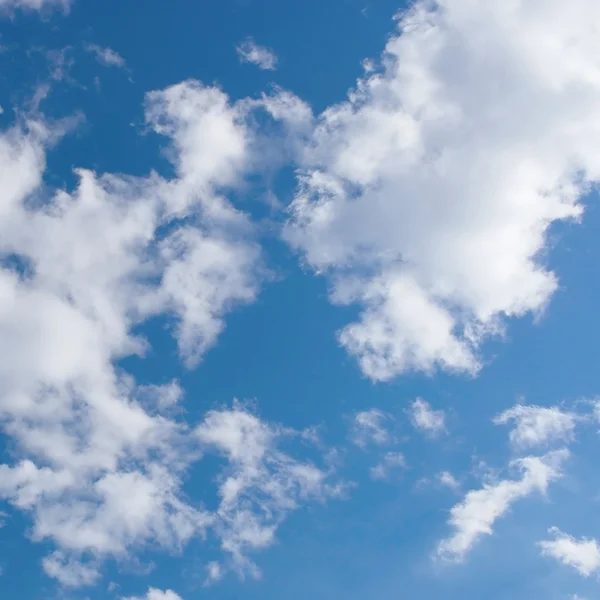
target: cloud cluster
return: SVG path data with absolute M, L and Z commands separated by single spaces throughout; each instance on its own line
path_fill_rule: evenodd
M 147 594 L 142 597 L 132 597 L 122 599 L 124 600 L 182 600 L 180 596 L 171 590 L 167 590 L 163 591 L 159 589 L 153 588 L 149 588 Z
M 25 119 L 0 135 L 0 350 L 5 358 L 0 366 L 0 420 L 4 432 L 14 441 L 15 462 L 0 465 L 0 497 L 32 515 L 32 539 L 52 541 L 57 550 L 43 561 L 46 572 L 68 586 L 93 583 L 103 558 L 126 558 L 132 549 L 149 545 L 177 551 L 190 539 L 212 526 L 239 563 L 245 550 L 270 544 L 279 521 L 303 498 L 324 495 L 326 475 L 308 463 L 297 462 L 276 449 L 277 434 L 242 410 L 212 412 L 194 434 L 187 423 L 173 420 L 168 410 L 182 397 L 177 384 L 137 386 L 133 378 L 115 366 L 125 356 L 143 356 L 149 344 L 138 328 L 148 319 L 163 315 L 172 321 L 182 360 L 192 368 L 216 341 L 228 311 L 255 298 L 261 278 L 261 252 L 254 239 L 251 221 L 229 202 L 224 192 L 240 183 L 248 166 L 252 133 L 247 123 L 247 107 L 230 103 L 224 92 L 190 81 L 147 95 L 146 117 L 150 128 L 169 139 L 168 153 L 175 174 L 170 179 L 153 172 L 145 178 L 77 171 L 79 182 L 73 191 L 47 189 L 43 183 L 46 151 L 65 132 L 38 119 Z M 180 490 L 187 466 L 209 445 L 230 451 L 217 436 L 235 434 L 236 419 L 253 420 L 257 432 L 266 432 L 261 453 L 253 463 L 230 456 L 236 474 L 223 487 L 223 505 L 217 514 L 189 503 Z M 247 499 L 256 490 L 270 498 L 270 504 L 253 504 Z M 267 526 L 254 511 L 268 506 Z
M 544 266 L 548 229 L 558 221 L 579 219 L 583 209 L 580 199 L 600 177 L 600 151 L 596 142 L 600 129 L 600 76 L 598 34 L 599 4 L 594 0 L 578 0 L 568 5 L 558 0 L 526 2 L 444 0 L 416 2 L 398 21 L 399 33 L 389 39 L 379 67 L 360 79 L 346 101 L 324 110 L 302 156 L 299 184 L 285 236 L 315 270 L 329 275 L 332 302 L 363 306 L 361 318 L 341 331 L 338 340 L 359 362 L 364 374 L 375 380 L 388 380 L 408 370 L 432 371 L 438 367 L 457 372 L 476 373 L 481 366 L 478 349 L 485 337 L 503 332 L 503 319 L 542 311 L 557 287 L 556 276 Z
M 152 546 L 178 552 L 194 535 L 216 535 L 225 557 L 207 564 L 207 584 L 219 580 L 227 570 L 259 575 L 250 554 L 273 543 L 279 523 L 304 502 L 340 495 L 327 470 L 281 449 L 298 434 L 263 421 L 241 405 L 210 411 L 198 426 L 174 419 L 171 410 L 183 396 L 178 383 L 141 385 L 115 365 L 126 356 L 143 356 L 149 346 L 139 328 L 151 318 L 170 319 L 183 363 L 192 368 L 217 341 L 229 311 L 256 298 L 265 271 L 252 220 L 227 198 L 260 161 L 258 149 L 270 146 L 254 129 L 253 111 L 259 108 L 283 124 L 286 159 L 292 155 L 299 165 L 296 194 L 283 235 L 314 270 L 329 276 L 332 303 L 360 305 L 361 316 L 339 332 L 340 343 L 357 359 L 366 377 L 384 381 L 410 370 L 476 373 L 481 365 L 480 346 L 488 336 L 502 334 L 505 319 L 542 311 L 558 285 L 544 261 L 549 229 L 557 222 L 581 217 L 583 196 L 600 176 L 600 35 L 600 4 L 594 0 L 510 2 L 499 0 L 420 0 L 398 19 L 399 32 L 389 39 L 380 64 L 372 64 L 345 101 L 314 117 L 309 106 L 288 92 L 232 103 L 223 91 L 190 80 L 146 95 L 146 118 L 149 129 L 166 139 L 172 173 L 135 177 L 78 170 L 75 190 L 49 190 L 44 183 L 46 154 L 66 131 L 38 116 L 23 116 L 0 136 L 0 421 L 14 445 L 14 461 L 0 465 L 0 498 L 31 515 L 33 540 L 50 542 L 54 549 L 42 562 L 46 573 L 70 587 L 95 583 L 104 559 L 127 559 L 134 549 Z M 437 546 L 440 557 L 461 561 L 517 500 L 547 489 L 560 475 L 567 450 L 513 460 L 518 477 L 490 481 L 470 492 L 450 512 L 451 535 Z M 494 419 L 497 424 L 515 423 L 510 442 L 519 450 L 571 439 L 577 417 L 556 408 L 517 406 Z M 209 452 L 223 458 L 214 509 L 194 504 L 181 491 L 189 466 Z M 553 531 L 555 539 L 541 543 L 542 551 L 587 575 L 598 570 L 598 543 Z M 360 446 L 390 443 L 385 414 L 375 409 L 354 415 L 353 441 Z M 430 435 L 445 431 L 445 414 L 418 398 L 409 409 L 414 427 Z M 240 59 L 268 70 L 276 69 L 276 55 L 249 39 L 237 48 Z M 0 0 L 0 10 L 68 8 L 67 0 Z M 370 473 L 377 480 L 406 465 L 402 453 L 388 451 Z M 104 65 L 124 66 L 124 59 L 108 48 L 88 46 Z M 180 600 L 175 592 L 150 589 L 144 600 Z M 455 490 L 459 483 L 447 472 L 438 480 Z

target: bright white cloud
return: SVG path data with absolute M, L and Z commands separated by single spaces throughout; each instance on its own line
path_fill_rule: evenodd
M 399 33 L 389 39 L 379 69 L 364 76 L 345 101 L 324 111 L 304 154 L 297 192 L 285 237 L 317 271 L 330 275 L 333 303 L 362 305 L 362 317 L 339 332 L 340 343 L 358 360 L 364 373 L 374 380 L 388 380 L 410 369 L 430 372 L 439 367 L 452 371 L 475 373 L 480 368 L 479 345 L 488 336 L 502 332 L 504 319 L 542 310 L 557 287 L 557 278 L 544 263 L 547 233 L 553 222 L 579 218 L 583 209 L 580 200 L 600 177 L 600 68 L 599 3 L 595 0 L 575 0 L 575 5 L 556 0 L 526 2 L 447 0 L 418 1 L 399 20 Z
M 497 519 L 503 516 L 516 501 L 536 492 L 545 494 L 549 484 L 561 476 L 561 466 L 568 456 L 568 451 L 560 450 L 541 457 L 528 457 L 512 461 L 511 467 L 521 470 L 521 477 L 517 479 L 508 479 L 486 484 L 480 489 L 469 491 L 463 500 L 451 509 L 449 524 L 454 530 L 453 534 L 438 545 L 437 553 L 440 558 L 456 561 L 462 561 L 480 538 L 493 533 L 493 526 Z
M 275 70 L 277 66 L 277 57 L 271 49 L 258 45 L 251 37 L 245 40 L 240 45 L 236 47 L 237 54 L 241 62 L 254 64 L 263 70 Z
M 433 410 L 428 402 L 419 397 L 410 405 L 409 413 L 413 426 L 420 431 L 430 435 L 437 435 L 445 431 L 445 413 L 441 410 Z
M 560 562 L 575 569 L 582 575 L 587 577 L 596 572 L 600 571 L 600 545 L 597 540 L 593 539 L 582 538 L 578 540 L 571 536 L 562 532 L 557 528 L 553 528 L 549 530 L 555 539 L 539 542 L 543 555 L 554 558 Z
M 377 409 L 369 409 L 371 410 L 354 413 L 351 431 L 351 438 L 353 442 L 360 447 L 363 448 L 372 443 L 382 445 L 390 442 L 391 436 L 386 425 L 390 418 L 387 414 Z
M 516 406 L 503 412 L 492 420 L 496 424 L 505 424 L 514 423 L 514 427 L 509 434 L 511 444 L 520 449 L 549 444 L 553 442 L 566 442 L 571 440 L 577 423 L 577 415 L 563 411 L 557 407 L 548 407 L 516 405 Z
M 111 67 L 126 68 L 126 63 L 123 57 L 119 53 L 108 47 L 103 47 L 96 44 L 89 44 L 85 46 L 86 51 L 95 55 L 97 61 L 105 66 Z

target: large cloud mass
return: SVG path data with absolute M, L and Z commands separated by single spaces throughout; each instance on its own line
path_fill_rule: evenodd
M 444 0 L 438 3 L 418 2 L 399 19 L 399 33 L 389 40 L 379 69 L 361 79 L 346 101 L 325 111 L 304 151 L 299 185 L 286 237 L 316 270 L 330 274 L 333 302 L 362 304 L 361 319 L 339 332 L 342 345 L 358 359 L 366 376 L 384 381 L 410 369 L 430 371 L 439 366 L 453 371 L 476 372 L 480 365 L 477 347 L 486 336 L 501 331 L 503 318 L 541 310 L 557 287 L 556 276 L 543 265 L 548 229 L 556 221 L 578 218 L 583 210 L 579 199 L 600 176 L 600 34 L 600 4 L 594 0 L 525 0 Z

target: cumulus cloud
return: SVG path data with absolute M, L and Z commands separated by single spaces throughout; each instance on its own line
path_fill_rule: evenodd
M 377 409 L 371 409 L 367 411 L 361 411 L 354 414 L 351 431 L 351 438 L 353 443 L 362 448 L 372 443 L 374 444 L 381 445 L 388 443 L 391 439 L 390 433 L 386 425 L 390 418 L 387 414 Z
M 553 442 L 565 442 L 572 439 L 577 420 L 577 415 L 563 411 L 557 407 L 548 407 L 516 405 L 516 406 L 503 412 L 492 420 L 496 424 L 504 424 L 514 423 L 514 427 L 509 434 L 511 444 L 515 447 L 520 449 L 549 444 Z
M 241 62 L 254 64 L 262 70 L 275 70 L 277 66 L 277 57 L 272 50 L 257 44 L 256 43 L 253 38 L 249 37 L 236 47 L 237 54 Z
M 594 539 L 582 538 L 578 540 L 556 528 L 552 528 L 548 533 L 552 534 L 554 539 L 543 541 L 539 543 L 543 555 L 551 557 L 566 565 L 575 569 L 582 575 L 587 577 L 596 572 L 600 571 L 600 546 L 597 540 Z
M 303 155 L 298 188 L 284 236 L 315 270 L 330 277 L 332 302 L 363 306 L 360 318 L 340 331 L 339 342 L 357 359 L 366 377 L 384 381 L 410 370 L 476 373 L 481 366 L 480 345 L 488 336 L 502 333 L 504 319 L 542 311 L 557 288 L 557 278 L 545 263 L 548 230 L 555 222 L 579 219 L 583 210 L 581 199 L 600 176 L 600 151 L 596 142 L 600 128 L 600 76 L 598 36 L 600 5 L 594 0 L 576 0 L 574 5 L 557 0 L 526 2 L 442 0 L 438 2 L 418 1 L 398 19 L 398 33 L 390 37 L 378 68 L 362 77 L 345 102 L 323 111 Z
M 281 520 L 304 499 L 325 497 L 327 473 L 278 451 L 279 428 L 269 427 L 240 410 L 213 412 L 194 434 L 189 424 L 173 419 L 173 408 L 182 396 L 178 383 L 142 386 L 116 366 L 117 360 L 134 355 L 143 356 L 150 344 L 139 332 L 145 321 L 163 314 L 172 318 L 182 360 L 191 367 L 197 364 L 223 331 L 225 315 L 239 305 L 254 301 L 262 278 L 261 255 L 250 219 L 230 203 L 226 192 L 241 183 L 249 168 L 253 133 L 248 124 L 248 105 L 231 103 L 222 91 L 190 81 L 148 94 L 145 112 L 150 129 L 165 137 L 174 175 L 166 178 L 154 172 L 142 178 L 77 170 L 78 182 L 74 190 L 49 190 L 43 183 L 47 153 L 63 132 L 33 116 L 0 133 L 0 350 L 4 358 L 0 367 L 0 424 L 14 446 L 14 461 L 0 465 L 0 496 L 32 518 L 31 537 L 56 549 L 42 563 L 47 574 L 72 587 L 96 581 L 104 559 L 127 559 L 134 550 L 150 545 L 174 552 L 211 527 L 223 541 L 223 549 L 242 563 L 246 549 L 269 545 Z M 180 488 L 188 466 L 212 446 L 231 456 L 231 473 L 223 484 L 223 503 L 217 512 L 187 501 Z M 256 433 L 265 432 L 263 453 L 251 463 L 238 457 L 215 432 L 234 431 L 222 424 L 228 419 L 253 421 Z
M 428 402 L 421 398 L 417 398 L 411 405 L 409 411 L 410 418 L 413 425 L 416 429 L 427 434 L 435 436 L 445 431 L 445 413 L 441 410 L 433 410 Z
M 101 64 L 108 67 L 126 68 L 126 64 L 125 59 L 118 53 L 114 50 L 108 47 L 103 47 L 96 44 L 89 44 L 84 47 L 86 51 L 95 55 L 97 61 Z
M 550 483 L 561 476 L 561 466 L 568 456 L 568 450 L 559 450 L 540 457 L 528 457 L 512 461 L 511 467 L 520 471 L 522 476 L 518 479 L 507 479 L 485 484 L 481 489 L 469 491 L 463 500 L 451 509 L 449 523 L 454 531 L 452 535 L 439 543 L 437 550 L 438 557 L 455 561 L 462 561 L 483 535 L 492 535 L 494 523 L 507 512 L 516 501 L 528 496 L 534 492 L 545 494 Z

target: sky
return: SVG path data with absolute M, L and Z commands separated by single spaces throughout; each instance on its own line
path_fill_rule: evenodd
M 595 0 L 372 0 L 236 1 L 0 0 L 0 598 L 10 600 L 332 600 L 476 599 L 503 600 L 593 600 L 600 596 L 600 486 L 596 456 L 600 447 L 599 312 L 600 213 L 596 185 L 600 178 L 600 4 Z

